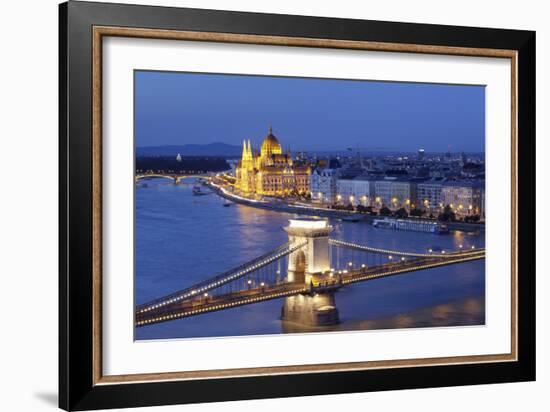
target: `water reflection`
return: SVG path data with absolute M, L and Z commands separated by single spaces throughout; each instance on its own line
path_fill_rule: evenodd
M 457 326 L 480 325 L 485 324 L 485 311 L 484 296 L 479 296 L 444 304 L 416 309 L 416 310 L 406 313 L 397 314 L 392 316 L 375 319 L 353 320 L 345 321 L 338 325 L 327 327 L 307 327 L 294 323 L 282 321 L 282 333 L 296 333 L 332 331 L 371 330 L 405 328 L 441 327 L 446 326 Z

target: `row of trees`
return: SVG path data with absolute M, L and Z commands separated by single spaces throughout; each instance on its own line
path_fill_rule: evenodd
M 423 217 L 431 219 L 436 219 L 443 222 L 453 222 L 459 220 L 451 207 L 447 205 L 436 217 L 433 213 L 428 213 L 421 209 L 411 209 L 410 212 L 403 208 L 393 211 L 384 206 L 378 212 L 370 206 L 359 205 L 355 207 L 351 204 L 347 205 L 333 205 L 332 209 L 338 210 L 355 211 L 366 214 L 400 218 L 415 217 Z M 477 215 L 465 216 L 462 221 L 472 223 L 479 222 L 481 216 Z

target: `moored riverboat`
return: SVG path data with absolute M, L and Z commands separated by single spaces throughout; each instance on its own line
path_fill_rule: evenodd
M 439 234 L 448 233 L 449 229 L 445 224 L 438 222 L 418 221 L 402 219 L 394 219 L 385 217 L 384 219 L 375 219 L 373 222 L 373 226 L 379 228 L 383 228 L 397 230 L 412 231 Z

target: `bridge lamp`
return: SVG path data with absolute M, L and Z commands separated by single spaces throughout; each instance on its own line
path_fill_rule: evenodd
M 405 257 L 401 257 L 401 261 L 405 261 Z
M 251 285 L 253 283 L 251 282 L 253 281 L 249 280 L 247 281 L 248 285 Z
M 392 254 L 391 256 L 390 254 L 388 257 L 389 260 L 392 260 L 393 258 Z
M 432 253 L 432 249 L 431 248 L 427 250 L 429 251 L 427 252 Z
M 472 244 L 471 249 L 475 249 L 475 246 L 473 245 Z
M 263 282 L 261 282 L 260 286 L 263 287 L 265 286 L 265 283 Z
M 353 264 L 351 261 L 348 263 L 348 267 L 349 265 L 350 267 L 354 265 Z
M 459 248 L 462 249 L 463 247 L 462 243 L 461 245 L 460 243 Z
M 364 268 L 367 266 L 364 264 L 362 264 L 361 267 Z
M 445 254 L 445 250 L 442 250 L 441 253 L 444 254 Z
M 208 293 L 204 293 L 204 297 L 208 297 Z

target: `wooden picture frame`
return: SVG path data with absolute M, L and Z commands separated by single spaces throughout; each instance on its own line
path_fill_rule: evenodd
M 535 212 L 535 32 L 279 15 L 82 2 L 71 2 L 60 4 L 59 48 L 60 54 L 59 86 L 60 90 L 60 157 L 59 338 L 59 406 L 67 410 L 77 410 L 311 395 L 535 380 Z M 396 360 L 205 371 L 189 371 L 134 375 L 102 376 L 102 298 L 101 294 L 102 232 L 102 151 L 102 39 L 106 36 L 325 48 L 490 57 L 510 59 L 512 63 L 512 159 L 512 217 L 511 342 L 511 354 Z

